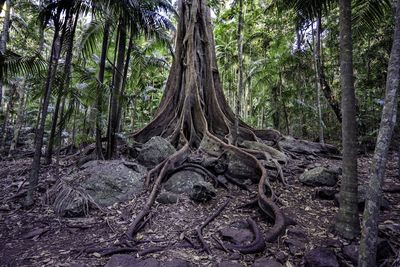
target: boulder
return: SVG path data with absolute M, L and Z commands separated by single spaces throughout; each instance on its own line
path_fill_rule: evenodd
M 335 186 L 338 180 L 339 174 L 338 172 L 322 167 L 316 167 L 316 168 L 309 170 L 305 171 L 299 178 L 300 182 L 304 184 L 305 185 L 315 187 L 323 186 L 327 186 L 331 187 Z
M 228 164 L 227 169 L 227 174 L 235 178 L 245 180 L 249 179 L 253 181 L 254 182 L 258 182 L 259 179 L 261 174 L 260 174 L 258 169 L 257 169 L 255 164 L 251 161 L 247 161 L 243 158 L 233 153 L 227 153 L 227 160 Z
M 305 267 L 339 267 L 339 264 L 336 256 L 333 251 L 327 248 L 325 248 L 319 247 L 321 248 L 316 248 L 310 251 L 305 255 L 303 259 Z
M 63 179 L 49 190 L 50 199 L 57 213 L 62 216 L 67 216 L 74 217 L 83 215 L 87 210 L 87 206 L 88 202 L 103 207 L 109 206 L 122 201 L 126 201 L 137 195 L 141 192 L 143 185 L 143 179 L 147 171 L 145 167 L 134 163 L 127 163 L 118 160 L 112 161 L 99 161 L 95 160 L 84 164 L 79 171 Z M 58 197 L 64 195 L 64 197 Z
M 206 202 L 210 200 L 214 197 L 216 196 L 216 191 L 212 184 L 208 182 L 203 181 L 199 181 L 193 185 L 192 189 L 189 194 L 190 198 L 195 201 L 198 202 Z
M 138 162 L 143 165 L 150 168 L 154 167 L 176 152 L 175 148 L 166 140 L 159 136 L 155 136 L 143 145 L 141 150 L 137 158 Z
M 199 173 L 187 170 L 183 170 L 173 174 L 164 184 L 163 190 L 164 194 L 159 198 L 159 202 L 168 204 L 168 202 L 176 203 L 178 194 L 187 194 L 193 200 L 199 202 L 205 202 L 211 199 L 216 196 L 216 191 L 212 184 L 205 181 L 203 176 Z
M 178 202 L 179 196 L 180 195 L 170 192 L 166 191 L 162 191 L 158 196 L 156 200 L 158 203 L 165 204 L 174 204 Z
M 284 240 L 284 243 L 288 248 L 291 254 L 294 255 L 303 254 L 306 248 L 306 246 L 309 240 L 308 239 L 307 235 L 301 228 L 297 227 L 292 227 L 294 228 L 289 228 L 287 231 L 287 238 L 288 239 Z
M 282 264 L 277 261 L 273 259 L 262 258 L 258 258 L 253 264 L 252 267 L 282 267 Z
M 204 177 L 200 174 L 196 172 L 185 170 L 184 170 L 173 174 L 164 184 L 164 188 L 165 190 L 176 194 L 180 194 L 185 193 L 190 194 L 191 191 L 195 184 L 199 184 L 200 183 L 205 182 Z

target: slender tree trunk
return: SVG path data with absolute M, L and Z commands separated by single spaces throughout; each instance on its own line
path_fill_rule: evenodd
M 9 151 L 9 155 L 10 157 L 15 150 L 18 143 L 20 131 L 22 127 L 25 118 L 25 114 L 26 98 L 26 94 L 25 90 L 23 90 L 20 97 L 20 101 L 18 110 L 17 114 L 17 118 L 14 127 L 14 132 L 13 137 Z
M 340 206 L 335 227 L 338 234 L 348 239 L 353 239 L 359 235 L 360 228 L 358 210 L 358 196 L 357 187 L 358 183 L 357 170 L 357 138 L 356 107 L 354 83 L 353 68 L 353 55 L 352 34 L 351 21 L 352 17 L 351 6 L 351 0 L 340 0 L 340 61 L 341 65 L 340 69 L 342 93 L 342 108 L 343 114 L 342 131 L 343 153 L 342 165 L 343 175 L 339 198 Z
M 50 164 L 52 161 L 53 149 L 55 141 L 57 127 L 59 120 L 60 106 L 66 90 L 65 89 L 69 87 L 72 61 L 73 55 L 74 37 L 79 15 L 76 16 L 74 21 L 73 17 L 71 13 L 67 19 L 68 23 L 68 27 L 72 30 L 67 41 L 68 44 L 64 66 L 63 77 L 63 82 L 60 87 L 60 92 L 57 97 L 55 109 L 53 117 L 52 125 L 47 149 L 46 158 L 45 164 Z M 58 131 L 62 131 L 61 127 Z
M 7 0 L 5 1 L 7 8 L 5 11 L 2 33 L 0 39 L 0 52 L 3 56 L 5 54 L 6 50 L 7 43 L 9 38 L 9 32 L 11 24 L 11 0 Z M 1 108 L 0 112 L 4 111 L 3 102 L 3 83 L 0 79 L 0 104 Z M 3 6 L 4 2 L 4 0 L 2 4 L 1 6 Z
M 8 128 L 11 115 L 14 108 L 14 106 L 16 98 L 15 96 L 17 92 L 17 85 L 12 85 L 11 87 L 10 94 L 9 98 L 10 97 L 6 110 L 4 114 L 4 118 L 2 127 L 1 131 L 0 140 L 0 147 L 4 150 L 6 145 L 6 141 L 8 136 Z
M 124 69 L 123 74 L 123 79 L 121 91 L 120 96 L 121 94 L 121 102 L 124 95 L 126 88 L 127 78 L 129 69 L 130 59 L 133 48 L 133 42 L 134 32 L 134 28 L 132 27 L 129 40 L 127 54 L 126 52 L 126 57 Z M 122 110 L 122 105 L 120 104 L 118 108 L 118 112 L 117 119 L 118 124 L 117 129 L 120 131 L 122 131 L 122 127 L 121 126 L 123 122 L 123 121 L 120 120 L 124 117 L 121 118 Z
M 320 72 L 321 66 L 321 31 L 321 15 L 319 14 L 317 18 L 317 20 L 315 32 L 315 40 L 313 37 L 314 47 L 315 73 L 316 79 L 315 83 L 316 91 L 317 107 L 318 115 L 319 137 L 319 142 L 323 144 L 324 142 L 324 125 L 322 116 L 321 101 L 321 96 L 320 98 L 321 90 L 321 79 L 320 75 L 321 71 Z
M 241 106 L 244 87 L 243 76 L 243 33 L 242 33 L 244 21 L 243 16 L 243 0 L 239 0 L 239 7 L 238 30 L 238 44 L 237 42 L 238 48 L 238 58 L 239 62 L 238 71 L 238 86 L 236 102 L 236 106 L 235 127 L 235 131 L 233 143 L 235 145 L 239 144 L 238 143 L 239 127 L 239 123 L 241 111 Z
M 394 127 L 396 123 L 398 90 L 400 79 L 400 75 L 399 71 L 400 67 L 400 1 L 398 1 L 396 11 L 395 34 L 394 32 L 393 44 L 389 61 L 386 85 L 386 91 L 385 102 L 382 113 L 381 123 L 374 154 L 373 163 L 370 170 L 370 178 L 369 185 L 366 196 L 367 196 L 363 218 L 362 231 L 362 237 L 360 245 L 359 262 L 359 267 L 371 267 L 376 266 L 376 261 L 378 234 L 379 214 L 383 192 L 382 187 L 384 180 L 389 149 L 393 133 Z
M 33 203 L 33 194 L 38 184 L 38 182 L 40 167 L 41 152 L 43 144 L 43 137 L 45 128 L 45 124 L 48 112 L 48 108 L 50 101 L 52 88 L 56 75 L 60 53 L 65 33 L 65 26 L 60 38 L 59 33 L 59 27 L 56 26 L 54 33 L 53 41 L 49 63 L 47 78 L 44 92 L 42 109 L 41 114 L 39 126 L 37 131 L 35 135 L 35 152 L 33 160 L 31 167 L 31 171 L 28 179 L 29 181 L 29 186 L 27 196 L 25 200 L 25 205 L 30 207 Z
M 118 50 L 116 66 L 115 70 L 115 76 L 111 97 L 110 113 L 109 128 L 107 150 L 107 159 L 111 159 L 114 157 L 116 150 L 116 136 L 118 124 L 118 110 L 120 102 L 120 94 L 122 86 L 123 78 L 124 65 L 125 61 L 126 39 L 126 29 L 122 17 L 119 23 L 119 28 L 118 32 L 119 36 L 118 41 Z
M 103 93 L 100 87 L 97 93 L 96 106 L 95 108 L 96 112 L 96 150 L 97 158 L 100 160 L 104 159 L 102 148 L 102 132 L 101 121 L 102 109 Z M 104 84 L 105 69 L 108 47 L 108 41 L 110 33 L 110 24 L 108 20 L 107 20 L 104 28 L 102 48 L 98 77 L 99 83 Z

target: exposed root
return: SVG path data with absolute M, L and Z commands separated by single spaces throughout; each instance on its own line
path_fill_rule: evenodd
M 211 254 L 211 251 L 208 245 L 205 241 L 202 234 L 202 230 L 212 221 L 227 207 L 230 202 L 229 198 L 214 214 L 207 218 L 207 220 L 200 226 L 196 228 L 196 232 L 199 239 L 201 243 L 204 250 L 209 254 Z
M 189 147 L 187 143 L 182 149 L 178 151 L 167 160 L 161 170 L 154 184 L 150 195 L 144 207 L 140 213 L 136 217 L 132 224 L 128 227 L 127 235 L 129 239 L 133 239 L 135 235 L 144 225 L 140 222 L 150 213 L 151 207 L 154 203 L 162 182 L 164 178 L 168 175 L 170 171 L 174 169 L 185 161 L 187 157 L 189 152 Z
M 215 185 L 221 185 L 221 186 L 226 188 L 224 184 L 220 183 L 216 176 L 204 167 L 198 164 L 190 163 L 186 163 L 181 166 L 175 169 L 173 173 L 178 172 L 182 170 L 188 170 L 199 173 L 200 175 L 211 178 L 213 181 Z
M 250 244 L 246 245 L 242 245 L 232 244 L 226 243 L 225 246 L 227 249 L 232 250 L 238 251 L 245 254 L 251 254 L 261 252 L 265 249 L 266 244 L 262 234 L 256 224 L 254 220 L 248 217 L 247 221 L 253 234 L 254 234 L 255 238 Z

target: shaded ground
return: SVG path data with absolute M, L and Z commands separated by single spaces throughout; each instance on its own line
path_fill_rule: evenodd
M 329 247 L 334 250 L 342 266 L 353 266 L 350 261 L 345 260 L 341 248 L 348 243 L 331 233 L 331 226 L 338 209 L 333 201 L 315 199 L 315 188 L 303 186 L 297 179 L 305 169 L 315 166 L 339 166 L 341 161 L 329 159 L 302 156 L 293 161 L 283 170 L 291 186 L 284 188 L 277 182 L 272 183 L 280 200 L 280 205 L 286 214 L 297 221 L 298 226 L 290 226 L 284 235 L 275 243 L 269 244 L 263 253 L 252 255 L 245 255 L 226 252 L 219 246 L 217 240 L 221 239 L 217 232 L 233 222 L 251 217 L 255 220 L 264 233 L 270 225 L 256 209 L 239 208 L 257 194 L 256 185 L 251 186 L 251 193 L 230 185 L 230 191 L 219 188 L 217 197 L 206 204 L 198 204 L 185 197 L 181 198 L 177 204 L 167 205 L 155 204 L 150 221 L 137 237 L 141 242 L 139 252 L 151 248 L 163 248 L 161 252 L 152 253 L 144 257 L 153 257 L 163 262 L 175 258 L 183 259 L 199 266 L 217 266 L 221 261 L 228 260 L 234 261 L 244 266 L 251 266 L 255 260 L 262 257 L 270 258 L 282 258 L 287 266 L 300 266 L 304 254 L 317 246 Z M 0 163 L 0 266 L 104 266 L 110 257 L 102 257 L 97 253 L 84 253 L 85 249 L 93 247 L 109 247 L 125 233 L 130 222 L 141 209 L 146 200 L 147 192 L 136 199 L 110 207 L 105 211 L 92 211 L 88 217 L 76 219 L 60 218 L 56 216 L 50 207 L 44 204 L 38 204 L 31 209 L 25 211 L 22 206 L 22 198 L 10 198 L 24 190 L 24 184 L 30 165 L 30 158 L 14 161 L 4 161 Z M 389 239 L 391 244 L 397 252 L 400 247 L 400 229 L 388 228 L 384 226 L 400 223 L 400 193 L 386 193 L 390 208 L 382 212 L 381 236 Z M 230 197 L 231 202 L 221 215 L 208 225 L 204 230 L 204 236 L 212 251 L 211 256 L 195 248 L 185 240 L 190 239 L 195 246 L 199 244 L 194 230 L 225 202 Z M 68 172 L 69 168 L 65 167 L 60 169 L 53 165 L 43 169 L 39 191 L 43 193 L 59 178 Z M 400 186 L 400 179 L 397 175 L 396 156 L 391 156 L 386 179 L 387 187 Z M 364 156 L 359 159 L 360 184 L 365 184 L 371 162 L 371 156 Z M 302 238 L 299 243 L 298 235 L 299 231 Z

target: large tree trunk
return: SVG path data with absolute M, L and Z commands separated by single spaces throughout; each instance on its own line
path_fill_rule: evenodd
M 272 243 L 282 232 L 285 226 L 285 220 L 283 214 L 273 201 L 265 195 L 268 184 L 266 170 L 249 150 L 233 146 L 235 133 L 235 113 L 231 110 L 226 101 L 223 92 L 216 63 L 215 44 L 213 37 L 210 11 L 206 4 L 206 0 L 180 0 L 179 5 L 179 23 L 177 28 L 176 51 L 175 56 L 162 100 L 154 119 L 142 130 L 134 134 L 134 138 L 141 143 L 148 141 L 152 136 L 161 136 L 166 138 L 180 150 L 150 172 L 157 175 L 149 198 L 143 209 L 137 216 L 129 228 L 127 235 L 131 237 L 137 232 L 145 216 L 149 213 L 163 179 L 170 171 L 183 163 L 188 158 L 190 151 L 196 151 L 204 156 L 211 155 L 219 157 L 224 155 L 237 158 L 249 165 L 249 169 L 254 167 L 255 175 L 259 175 L 258 202 L 261 209 L 275 221 L 274 225 L 266 235 L 265 240 Z M 246 141 L 257 141 L 255 130 L 239 120 L 238 144 L 245 146 Z M 266 151 L 254 154 L 266 158 Z M 151 179 L 146 179 L 147 186 Z M 150 173 L 147 177 L 151 177 Z
M 4 3 L 6 3 L 7 8 L 5 11 L 2 33 L 0 39 L 0 52 L 3 56 L 5 54 L 6 50 L 7 43 L 9 38 L 9 32 L 11 24 L 11 0 L 5 0 L 7 1 L 2 1 L 1 6 L 2 8 Z M 4 111 L 3 110 L 3 83 L 0 79 L 0 104 L 1 108 L 0 112 Z M 0 11 L 3 10 L 1 7 Z
M 3 124 L 2 125 L 0 139 L 0 145 L 1 149 L 4 149 L 6 145 L 6 141 L 8 136 L 8 130 L 9 122 L 11 121 L 12 113 L 13 112 L 16 99 L 17 89 L 18 84 L 13 84 L 11 87 L 8 104 L 4 114 Z
M 340 0 L 340 61 L 341 65 L 340 69 L 342 93 L 342 109 L 343 113 L 342 130 L 343 154 L 342 164 L 343 166 L 343 176 L 340 191 L 340 206 L 335 227 L 337 232 L 345 238 L 352 239 L 358 236 L 359 232 L 359 226 L 357 180 L 357 137 L 356 108 L 354 84 L 353 69 L 353 53 L 351 21 L 352 16 L 351 7 L 351 0 Z
M 114 157 L 116 150 L 116 134 L 118 130 L 118 111 L 120 103 L 120 95 L 123 82 L 123 76 L 125 59 L 126 41 L 127 36 L 126 32 L 125 23 L 121 17 L 118 28 L 118 45 L 116 49 L 118 49 L 117 56 L 116 68 L 114 70 L 114 82 L 111 95 L 110 108 L 110 113 L 108 125 L 107 159 L 111 159 Z
M 382 187 L 384 180 L 389 149 L 395 124 L 396 124 L 398 90 L 400 79 L 400 75 L 399 71 L 400 67 L 400 1 L 397 1 L 395 30 L 392 49 L 388 67 L 388 74 L 386 84 L 386 90 L 385 103 L 383 108 L 381 122 L 372 164 L 370 172 L 370 178 L 366 202 L 363 219 L 362 230 L 362 237 L 360 245 L 359 262 L 359 267 L 371 267 L 376 266 L 376 259 L 378 235 L 379 214 L 382 197 Z
M 44 90 L 42 107 L 39 125 L 35 135 L 35 152 L 33 160 L 31 167 L 31 171 L 28 179 L 29 181 L 29 186 L 27 196 L 25 200 L 25 205 L 29 206 L 33 204 L 33 194 L 38 184 L 39 173 L 40 169 L 40 161 L 42 153 L 41 152 L 43 144 L 43 139 L 45 127 L 46 120 L 48 112 L 48 108 L 50 101 L 53 84 L 55 79 L 62 45 L 65 33 L 65 26 L 62 33 L 60 38 L 59 33 L 59 27 L 55 27 L 53 41 L 49 63 L 46 84 Z

